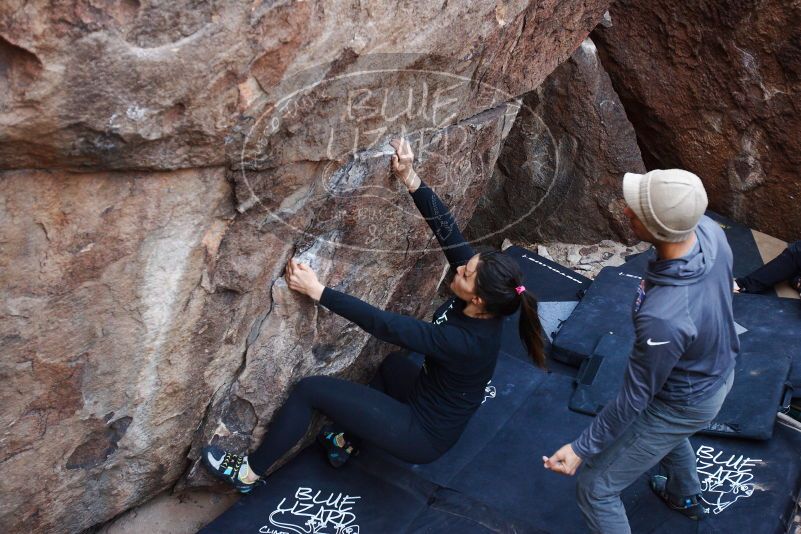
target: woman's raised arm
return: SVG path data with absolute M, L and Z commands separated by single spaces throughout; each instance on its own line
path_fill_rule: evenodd
M 424 183 L 413 170 L 413 162 L 414 156 L 408 142 L 403 139 L 394 139 L 390 144 L 396 149 L 396 154 L 392 156 L 392 169 L 395 175 L 404 183 L 412 197 L 418 209 L 425 219 L 438 241 L 452 268 L 466 264 L 475 253 L 463 237 L 452 214 L 433 190 Z

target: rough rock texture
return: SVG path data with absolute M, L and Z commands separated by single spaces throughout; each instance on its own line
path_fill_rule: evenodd
M 648 168 L 682 167 L 697 173 L 705 182 L 713 209 L 761 231 L 788 240 L 801 236 L 801 212 L 798 208 L 801 197 L 801 59 L 801 3 L 776 0 L 735 0 L 722 1 L 692 0 L 687 2 L 618 0 L 611 6 L 612 26 L 594 33 L 603 61 L 637 131 Z
M 201 274 L 212 267 L 219 243 L 232 217 L 231 190 L 223 168 L 119 176 L 109 173 L 66 176 L 44 171 L 10 171 L 0 175 L 0 295 L 2 299 L 0 385 L 3 483 L 0 519 L 4 531 L 73 532 L 135 504 L 155 488 L 170 484 L 186 467 L 184 456 L 193 427 L 199 424 L 210 390 L 203 377 L 216 356 L 196 333 L 203 318 L 206 292 L 200 285 Z
M 632 243 L 634 238 L 623 212 L 622 177 L 625 172 L 644 172 L 644 167 L 633 128 L 600 62 L 593 42 L 588 37 L 566 63 L 558 67 L 539 88 L 525 95 L 520 113 L 499 158 L 491 186 L 470 223 L 469 237 L 497 244 L 505 237 L 527 241 L 557 240 L 578 243 L 593 243 L 609 237 Z
M 521 95 L 544 77 L 576 47 L 576 37 L 592 28 L 607 2 L 596 0 L 545 1 L 509 0 L 445 3 L 377 1 L 363 7 L 359 2 L 238 1 L 80 0 L 73 2 L 6 0 L 0 6 L 0 62 L 8 66 L 0 71 L 0 168 L 63 166 L 106 169 L 171 169 L 224 164 L 233 131 L 257 115 L 264 103 L 274 98 L 274 88 L 289 77 L 317 66 L 331 66 L 341 71 L 359 58 L 378 53 L 412 52 L 406 59 L 393 61 L 390 66 L 437 69 L 492 85 L 511 95 Z M 464 119 L 490 107 L 476 94 L 483 86 L 475 85 L 458 108 L 450 109 Z
M 389 176 L 388 139 L 411 131 L 421 173 L 451 206 L 464 225 L 484 191 L 502 143 L 517 112 L 515 96 L 532 90 L 581 43 L 607 7 L 600 0 L 418 3 L 375 2 L 368 7 L 332 2 L 159 2 L 135 1 L 12 2 L 0 4 L 0 164 L 0 177 L 0 375 L 3 468 L 0 528 L 3 532 L 76 532 L 101 523 L 177 483 L 204 485 L 210 480 L 187 459 L 211 436 L 238 448 L 254 443 L 293 382 L 310 373 L 368 374 L 382 349 L 352 325 L 288 291 L 280 276 L 289 256 L 311 263 L 323 281 L 378 305 L 421 316 L 445 265 L 409 198 Z M 93 169 L 72 175 L 57 167 Z M 30 465 L 45 466 L 32 478 Z

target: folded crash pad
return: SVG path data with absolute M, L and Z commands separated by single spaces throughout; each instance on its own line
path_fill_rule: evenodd
M 633 346 L 634 334 L 632 311 L 638 288 L 642 279 L 638 269 L 632 269 L 629 264 L 618 267 L 607 267 L 602 269 L 574 311 L 553 339 L 552 355 L 554 359 L 575 367 L 580 366 L 584 359 L 592 355 L 595 348 L 603 336 L 612 335 L 629 342 L 629 347 Z
M 508 247 L 504 252 L 518 261 L 524 275 L 524 286 L 535 295 L 538 301 L 538 311 L 546 343 L 546 352 L 549 352 L 550 342 L 563 323 L 575 309 L 581 297 L 590 286 L 591 280 L 559 264 L 520 247 Z M 519 312 L 505 319 L 502 349 L 507 353 L 529 363 L 532 362 L 519 338 L 518 330 Z M 557 372 L 574 373 L 572 369 L 565 369 L 553 362 L 549 362 L 549 366 Z

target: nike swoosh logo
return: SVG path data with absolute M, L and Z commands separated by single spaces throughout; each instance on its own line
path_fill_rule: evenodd
M 670 341 L 658 342 L 654 342 L 650 337 L 647 341 L 647 345 L 651 346 L 655 346 L 664 345 L 670 343 Z
M 223 458 L 224 460 L 224 454 L 219 460 L 214 458 L 210 452 L 207 453 L 207 458 L 209 462 L 215 469 L 219 469 L 220 463 L 221 465 Z

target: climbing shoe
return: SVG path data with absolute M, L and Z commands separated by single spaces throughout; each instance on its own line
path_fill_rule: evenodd
M 676 503 L 666 490 L 667 481 L 667 477 L 660 475 L 652 475 L 650 479 L 650 487 L 671 509 L 679 512 L 691 519 L 698 521 L 704 519 L 708 511 L 704 508 L 699 495 L 695 495 L 687 497 L 683 497 L 681 503 Z
M 212 445 L 203 448 L 202 453 L 202 459 L 204 464 L 212 474 L 234 486 L 241 493 L 248 493 L 255 487 L 264 481 L 260 479 L 255 482 L 249 483 L 244 482 L 240 476 L 244 477 L 248 473 L 250 468 L 247 461 L 247 456 L 239 455 L 226 451 L 219 447 Z
M 317 436 L 317 440 L 323 448 L 329 462 L 333 467 L 338 468 L 345 464 L 351 456 L 358 454 L 358 450 L 351 442 L 346 439 L 344 432 L 336 431 L 332 425 L 326 425 Z

